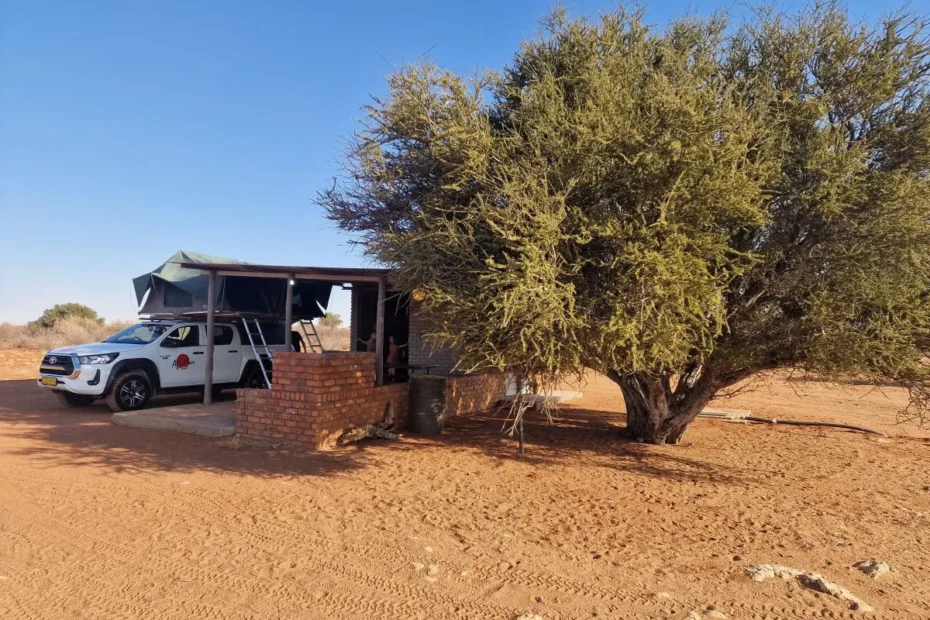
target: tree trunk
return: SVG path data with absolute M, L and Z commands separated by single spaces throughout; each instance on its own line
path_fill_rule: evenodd
M 681 380 L 675 391 L 670 388 L 670 376 L 635 373 L 622 375 L 616 372 L 607 372 L 608 376 L 621 387 L 626 407 L 627 415 L 625 434 L 633 440 L 655 444 L 679 444 L 687 428 L 709 401 L 720 386 L 709 371 L 705 370 L 693 384 Z

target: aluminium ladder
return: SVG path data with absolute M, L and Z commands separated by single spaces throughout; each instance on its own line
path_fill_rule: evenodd
M 304 336 L 304 341 L 310 353 L 324 353 L 325 351 L 320 337 L 312 320 L 310 321 L 300 320 L 299 323 Z M 309 323 L 309 331 L 306 329 Z
M 248 320 L 243 316 L 242 321 L 253 353 L 260 366 L 265 382 L 266 389 L 271 389 L 271 382 L 268 370 L 265 365 L 267 361 L 272 363 L 273 356 L 261 329 L 261 326 L 257 318 L 253 320 L 256 331 L 252 333 Z M 263 358 L 259 351 L 259 346 L 264 349 L 265 357 Z M 256 336 L 259 340 L 260 345 L 256 343 Z

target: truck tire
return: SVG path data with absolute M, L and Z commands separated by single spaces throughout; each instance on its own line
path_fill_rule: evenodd
M 107 397 L 107 404 L 114 412 L 138 410 L 144 408 L 152 395 L 152 386 L 147 374 L 141 370 L 131 370 L 117 376 L 114 380 L 110 391 Z
M 86 407 L 92 405 L 95 399 L 93 396 L 75 394 L 68 392 L 56 391 L 55 395 L 58 399 L 65 407 L 72 408 Z
M 255 362 L 245 374 L 242 384 L 242 388 L 253 389 L 267 389 L 267 386 L 261 367 Z M 271 378 L 271 373 L 269 370 L 269 378 Z

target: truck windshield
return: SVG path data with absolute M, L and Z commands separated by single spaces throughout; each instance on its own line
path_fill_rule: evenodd
M 110 343 L 131 344 L 146 344 L 150 343 L 162 335 L 171 326 L 160 324 L 148 324 L 142 323 L 130 327 L 106 339 L 104 342 Z

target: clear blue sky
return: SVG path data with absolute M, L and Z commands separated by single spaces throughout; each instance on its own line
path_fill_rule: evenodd
M 87 303 L 108 318 L 131 318 L 135 313 L 129 279 L 155 267 L 179 248 L 271 264 L 358 266 L 365 262 L 312 204 L 313 196 L 338 173 L 344 140 L 357 126 L 361 106 L 384 91 L 384 77 L 392 68 L 425 54 L 440 65 L 462 72 L 505 66 L 523 38 L 532 37 L 551 2 L 525 0 L 320 2 L 183 0 L 136 1 L 0 0 L 0 321 L 26 322 L 57 302 Z M 705 13 L 731 2 L 654 0 L 647 4 L 649 21 L 661 25 L 686 11 Z M 564 4 L 575 14 L 593 14 L 616 3 L 575 0 Z M 852 14 L 868 19 L 882 10 L 879 3 L 853 2 Z M 348 301 L 341 295 L 332 308 L 345 316 Z M 911 8 L 925 11 L 924 2 L 911 2 Z

